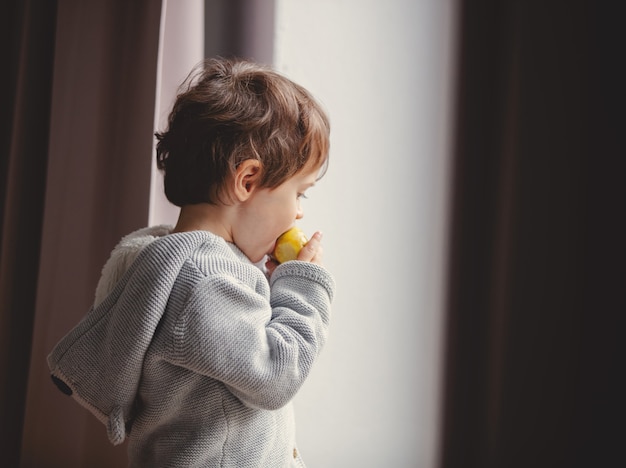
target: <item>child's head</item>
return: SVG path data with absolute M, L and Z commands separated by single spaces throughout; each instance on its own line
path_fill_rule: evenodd
M 157 166 L 165 173 L 165 192 L 169 201 L 178 206 L 202 203 L 218 204 L 228 199 L 228 193 L 224 193 L 225 184 L 243 161 L 253 159 L 260 163 L 259 187 L 275 188 L 307 166 L 325 169 L 329 147 L 329 121 L 323 109 L 304 88 L 266 67 L 242 60 L 231 60 L 218 58 L 205 61 L 194 70 L 183 85 L 169 116 L 167 131 L 157 134 Z

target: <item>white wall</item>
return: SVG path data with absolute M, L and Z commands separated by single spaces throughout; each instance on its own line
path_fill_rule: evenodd
M 305 217 L 299 224 L 309 233 L 319 228 L 324 231 L 325 258 L 338 283 L 331 336 L 318 364 L 296 400 L 299 446 L 308 467 L 436 467 L 442 350 L 443 287 L 447 218 L 447 186 L 451 128 L 453 36 L 456 7 L 454 0 L 276 0 L 276 38 L 274 55 L 277 68 L 312 91 L 328 109 L 332 123 L 330 170 L 304 201 Z

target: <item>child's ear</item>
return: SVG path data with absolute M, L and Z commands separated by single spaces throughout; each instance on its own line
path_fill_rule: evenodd
M 234 178 L 234 192 L 235 198 L 239 201 L 244 201 L 248 199 L 256 187 L 261 175 L 261 163 L 257 160 L 249 159 L 240 163 L 237 167 Z

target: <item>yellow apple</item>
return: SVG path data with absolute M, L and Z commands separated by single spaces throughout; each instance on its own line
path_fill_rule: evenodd
M 308 241 L 303 231 L 297 227 L 294 227 L 284 233 L 278 238 L 273 252 L 273 256 L 279 263 L 283 263 L 287 261 L 296 259 L 300 251 Z

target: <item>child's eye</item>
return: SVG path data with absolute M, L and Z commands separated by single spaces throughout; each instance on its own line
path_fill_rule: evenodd
M 298 193 L 297 196 L 298 199 L 303 198 L 303 199 L 307 199 L 308 197 L 307 198 L 306 194 L 302 193 Z

